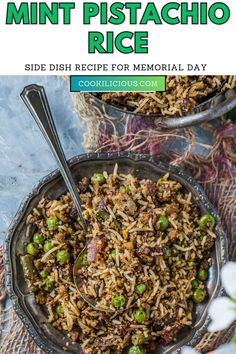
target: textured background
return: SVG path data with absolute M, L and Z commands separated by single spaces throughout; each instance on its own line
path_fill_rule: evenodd
M 85 128 L 83 121 L 78 119 L 78 115 L 74 111 L 70 94 L 66 83 L 61 77 L 47 76 L 1 76 L 0 79 L 0 243 L 4 242 L 5 232 L 21 201 L 39 179 L 57 166 L 44 139 L 20 98 L 20 94 L 24 87 L 32 83 L 36 83 L 45 87 L 61 140 L 67 157 L 69 158 L 84 151 L 82 144 L 82 138 Z

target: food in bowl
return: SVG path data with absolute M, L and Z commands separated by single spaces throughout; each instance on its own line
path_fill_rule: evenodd
M 236 86 L 236 76 L 193 76 L 166 76 L 166 92 L 115 92 L 95 93 L 95 96 L 107 103 L 130 112 L 149 115 L 153 114 L 167 116 L 181 116 L 194 108 L 205 99 L 214 94 L 219 92 L 223 92 Z
M 33 237 L 25 247 L 26 253 L 21 259 L 29 289 L 34 292 L 36 301 L 47 309 L 49 322 L 58 329 L 66 331 L 72 342 L 80 342 L 85 353 L 94 354 L 124 353 L 137 354 L 150 351 L 161 343 L 168 344 L 174 341 L 178 332 L 192 324 L 195 305 L 207 299 L 206 281 L 210 264 L 209 251 L 213 247 L 215 238 L 214 228 L 215 220 L 211 214 L 201 215 L 198 206 L 198 201 L 177 181 L 171 180 L 167 174 L 156 181 L 148 179 L 140 179 L 130 174 L 119 173 L 117 164 L 112 175 L 98 170 L 90 179 L 86 176 L 77 184 L 84 207 L 84 216 L 88 221 L 88 235 L 84 235 L 80 220 L 69 194 L 63 195 L 55 201 L 44 197 L 28 217 L 26 222 L 36 228 Z M 110 309 L 111 313 L 95 310 L 82 299 L 73 281 L 73 264 L 87 242 L 87 253 L 80 265 L 79 274 L 83 281 L 83 292 L 93 298 L 99 308 Z

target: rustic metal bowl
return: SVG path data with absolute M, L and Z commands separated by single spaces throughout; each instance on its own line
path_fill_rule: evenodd
M 76 94 L 75 99 L 76 108 L 85 121 L 103 121 L 104 119 L 109 120 L 115 125 L 118 132 L 120 126 L 129 120 L 145 120 L 149 121 L 151 116 L 153 123 L 153 128 L 166 129 L 174 129 L 188 127 L 200 124 L 223 116 L 236 107 L 236 90 L 230 89 L 224 94 L 218 93 L 214 95 L 209 95 L 204 102 L 200 103 L 192 110 L 181 117 L 171 117 L 159 115 L 147 115 L 139 113 L 134 113 L 103 102 L 92 94 L 87 92 L 83 92 Z
M 177 168 L 163 163 L 148 155 L 136 155 L 132 153 L 122 152 L 114 153 L 98 153 L 86 154 L 72 158 L 70 164 L 74 178 L 78 180 L 85 176 L 90 176 L 96 171 L 106 170 L 111 173 L 116 162 L 119 164 L 119 171 L 126 173 L 131 173 L 141 178 L 147 178 L 156 179 L 169 171 L 171 178 L 179 181 L 188 190 L 192 192 L 193 196 L 199 198 L 199 206 L 202 213 L 209 213 L 213 214 L 217 222 L 215 231 L 217 236 L 214 250 L 212 252 L 213 263 L 210 269 L 208 284 L 207 284 L 209 295 L 208 300 L 197 306 L 193 325 L 191 329 L 187 329 L 178 335 L 176 343 L 166 346 L 160 346 L 152 353 L 159 354 L 174 354 L 179 353 L 180 348 L 184 345 L 195 345 L 207 330 L 207 326 L 209 322 L 209 318 L 207 314 L 207 309 L 212 299 L 221 295 L 223 291 L 220 281 L 220 269 L 227 259 L 227 245 L 226 236 L 222 229 L 219 217 L 209 202 L 202 189 L 191 177 L 181 170 Z M 69 343 L 66 351 L 63 349 L 68 341 L 68 337 L 64 333 L 60 332 L 47 322 L 46 313 L 44 309 L 35 302 L 34 295 L 29 293 L 24 278 L 18 255 L 24 254 L 25 244 L 32 237 L 31 232 L 26 225 L 26 218 L 42 197 L 46 195 L 52 198 L 56 198 L 67 191 L 58 170 L 56 170 L 42 179 L 34 188 L 22 204 L 10 227 L 6 241 L 5 257 L 6 281 L 7 288 L 15 310 L 32 337 L 39 347 L 43 349 L 45 353 L 55 354 L 62 353 L 82 353 L 81 345 Z

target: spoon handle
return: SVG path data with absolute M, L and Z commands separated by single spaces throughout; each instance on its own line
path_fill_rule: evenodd
M 76 185 L 74 181 L 59 139 L 52 115 L 47 98 L 44 88 L 35 84 L 33 84 L 25 87 L 20 96 L 33 117 L 38 126 L 47 142 L 59 166 L 61 174 L 63 178 L 78 211 L 80 216 L 84 232 L 86 233 L 87 229 L 87 224 L 83 216 L 82 211 L 82 204 Z

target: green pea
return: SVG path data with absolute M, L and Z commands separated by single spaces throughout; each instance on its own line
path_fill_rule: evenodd
M 215 218 L 211 215 L 209 214 L 205 214 L 204 217 L 203 215 L 199 221 L 199 226 L 201 230 L 205 230 L 207 228 L 213 229 L 215 225 Z
M 171 257 L 172 253 L 171 249 L 169 248 L 170 247 L 166 248 L 164 256 L 164 258 L 167 258 Z
M 117 253 L 116 249 L 113 249 L 110 254 L 110 256 L 114 259 L 112 260 L 116 260 L 116 255 Z
M 26 248 L 28 254 L 32 255 L 36 255 L 38 252 L 38 245 L 34 243 L 29 243 Z
M 147 287 L 144 283 L 142 283 L 138 284 L 135 288 L 135 292 L 140 295 L 141 295 L 146 291 Z
M 121 186 L 120 189 L 121 192 L 130 194 L 131 193 L 131 189 L 127 186 Z
M 146 321 L 147 317 L 146 312 L 143 310 L 137 309 L 139 310 L 135 310 L 134 313 L 134 318 L 136 322 L 141 323 L 145 321 Z
M 54 231 L 58 229 L 58 218 L 56 217 L 49 217 L 51 218 L 47 218 L 46 221 L 47 226 L 50 231 Z
M 77 261 L 79 266 L 86 266 L 88 265 L 87 254 L 88 253 L 82 253 L 78 259 Z
M 95 173 L 91 178 L 91 180 L 92 184 L 96 185 L 100 185 L 104 184 L 106 180 L 105 179 L 104 175 L 101 173 Z
M 129 354 L 144 354 L 144 350 L 138 345 L 134 345 L 130 347 L 128 353 Z
M 61 263 L 66 263 L 70 256 L 68 251 L 66 250 L 59 250 L 57 253 L 56 257 L 58 262 Z
M 198 274 L 198 279 L 201 281 L 206 281 L 208 278 L 208 274 L 207 270 L 203 269 L 199 269 Z
M 188 300 L 187 303 L 188 307 L 192 310 L 193 310 L 194 304 L 192 300 Z
M 40 276 L 44 279 L 48 277 L 48 273 L 44 270 L 43 269 L 40 273 Z
M 197 279 L 193 279 L 191 282 L 192 288 L 194 290 L 198 288 L 199 286 L 199 281 Z
M 126 301 L 125 295 L 124 297 L 122 294 L 118 294 L 120 295 L 114 295 L 112 298 L 112 305 L 116 307 L 117 308 L 121 308 L 125 305 Z
M 97 212 L 96 216 L 99 222 L 103 222 L 107 220 L 109 216 L 109 215 L 106 211 L 102 210 L 101 210 Z
M 54 286 L 54 281 L 49 277 L 45 279 L 44 283 L 44 287 L 45 291 L 50 292 L 53 290 Z
M 199 303 L 203 302 L 206 296 L 206 291 L 202 289 L 196 289 L 193 295 L 193 300 L 195 303 Z
M 62 304 L 58 303 L 60 304 L 57 304 L 57 305 L 55 309 L 56 313 L 60 318 L 62 314 Z
M 51 241 L 47 241 L 47 243 L 46 241 L 43 247 L 45 253 L 46 253 L 52 249 L 53 247 L 52 242 Z
M 159 224 L 160 230 L 164 231 L 165 230 L 166 230 L 169 224 L 169 221 L 167 217 L 165 216 L 160 216 L 159 220 Z
M 132 335 L 132 342 L 134 345 L 138 345 L 144 343 L 145 341 L 145 336 L 143 334 L 139 333 L 134 333 L 136 334 Z
M 33 237 L 34 244 L 35 243 L 41 245 L 43 244 L 44 240 L 44 238 L 42 234 L 40 233 L 35 233 Z

